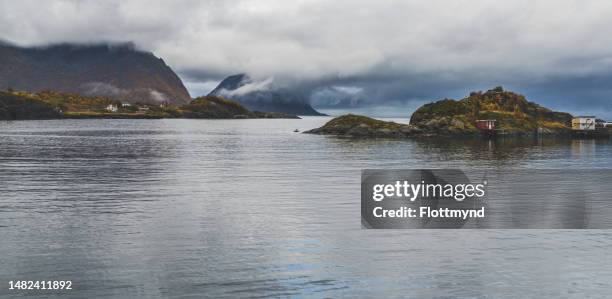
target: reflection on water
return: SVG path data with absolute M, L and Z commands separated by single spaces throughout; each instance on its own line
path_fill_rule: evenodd
M 451 168 L 472 169 L 551 168 L 612 168 L 612 147 L 609 140 L 503 139 L 494 141 L 437 139 L 416 141 L 384 140 L 354 140 L 294 133 L 319 126 L 329 118 L 312 118 L 300 120 L 84 120 L 0 122 L 0 283 L 20 279 L 54 279 L 73 280 L 73 297 L 111 297 L 176 298 L 277 296 L 348 297 L 600 297 L 610 292 L 612 232 L 592 230 L 574 231 L 515 231 L 493 230 L 450 231 L 377 231 L 360 229 L 360 171 L 364 168 Z

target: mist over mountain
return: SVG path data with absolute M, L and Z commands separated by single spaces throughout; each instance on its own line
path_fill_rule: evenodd
M 374 116 L 407 116 L 421 105 L 435 99 L 462 97 L 472 90 L 480 90 L 499 85 L 518 91 L 548 107 L 578 114 L 594 114 L 612 120 L 612 40 L 603 37 L 612 33 L 612 1 L 487 1 L 483 0 L 465 1 L 356 1 L 224 1 L 202 0 L 171 1 L 119 0 L 95 1 L 23 1 L 0 1 L 0 38 L 22 46 L 37 46 L 63 42 L 77 43 L 133 41 L 138 48 L 150 50 L 170 64 L 194 96 L 205 95 L 229 74 L 246 73 L 256 79 L 274 77 L 277 82 L 291 80 L 311 88 L 311 93 L 299 91 L 300 97 L 308 99 L 311 106 L 330 114 L 359 113 Z
M 187 90 L 180 79 L 170 67 L 160 58 L 149 52 L 139 51 L 130 43 L 116 44 L 94 44 L 90 45 L 60 44 L 41 47 L 20 47 L 5 43 L 0 43 L 0 89 L 12 89 L 36 92 L 46 90 L 76 93 L 89 96 L 105 96 L 130 102 L 145 102 L 150 103 L 169 102 L 179 104 L 190 102 L 191 98 Z
M 252 80 L 247 74 L 236 74 L 228 77 L 221 81 L 219 85 L 208 94 L 212 96 L 220 96 L 237 101 L 251 110 L 256 111 L 277 112 L 290 114 L 318 116 L 323 114 L 317 111 L 310 105 L 307 97 L 302 94 L 299 90 L 294 90 L 284 87 L 276 86 L 271 78 L 260 81 Z

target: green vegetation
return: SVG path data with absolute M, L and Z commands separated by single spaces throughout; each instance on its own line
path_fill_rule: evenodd
M 121 107 L 121 103 L 122 102 L 103 97 L 84 97 L 76 94 L 66 93 L 61 93 L 50 91 L 45 91 L 35 94 L 29 94 L 33 97 L 45 103 L 59 108 L 65 112 L 97 112 L 102 113 L 107 112 L 106 107 L 112 104 Z M 17 95 L 24 95 L 24 92 L 16 92 Z
M 404 125 L 393 122 L 388 122 L 374 119 L 369 117 L 358 115 L 349 114 L 335 118 L 328 122 L 325 126 L 330 128 L 351 127 L 358 125 L 362 125 L 367 126 L 373 129 L 386 129 L 395 130 L 400 128 Z
M 61 117 L 61 111 L 54 105 L 41 101 L 34 96 L 28 94 L 18 95 L 11 91 L 3 92 L 0 91 L 0 120 L 34 119 L 51 119 Z
M 530 134 L 538 130 L 547 133 L 556 133 L 569 130 L 572 117 L 569 113 L 556 112 L 532 102 L 527 101 L 523 95 L 508 91 L 504 91 L 501 86 L 485 92 L 472 92 L 468 97 L 458 101 L 447 99 L 425 105 L 416 110 L 411 118 L 411 124 L 416 126 L 426 131 L 434 132 L 439 134 L 474 133 L 478 132 L 475 125 L 477 119 L 491 119 L 496 121 L 500 134 Z
M 322 127 L 305 132 L 305 133 L 316 134 L 324 134 L 344 136 L 355 137 L 369 137 L 396 138 L 407 137 L 419 133 L 417 129 L 408 125 L 378 120 L 364 116 L 350 114 L 338 117 L 337 117 L 328 122 Z
M 195 99 L 190 103 L 180 107 L 180 111 L 183 117 L 190 118 L 238 118 L 242 115 L 247 116 L 251 114 L 249 110 L 237 103 L 217 96 L 203 96 Z

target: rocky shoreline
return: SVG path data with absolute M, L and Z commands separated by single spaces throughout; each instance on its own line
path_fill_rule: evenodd
M 477 130 L 464 131 L 443 129 L 441 131 L 437 126 L 428 128 L 405 124 L 383 121 L 359 115 L 348 114 L 333 119 L 321 127 L 302 132 L 306 134 L 331 135 L 340 137 L 359 138 L 389 138 L 393 139 L 412 138 L 431 138 L 435 137 L 458 138 L 465 138 L 486 136 Z M 567 129 L 562 131 L 521 132 L 501 132 L 495 135 L 501 137 L 530 137 L 538 135 L 543 136 L 572 137 L 573 133 Z

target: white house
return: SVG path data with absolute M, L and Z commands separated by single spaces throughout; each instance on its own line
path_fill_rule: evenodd
M 111 104 L 109 104 L 106 108 L 107 111 L 112 112 L 117 112 L 118 110 L 118 109 L 117 105 Z
M 122 103 L 122 107 L 128 107 L 133 106 L 129 103 Z
M 577 116 L 572 119 L 572 129 L 575 130 L 579 130 L 583 131 L 588 130 L 595 130 L 596 126 L 596 117 L 594 116 Z

